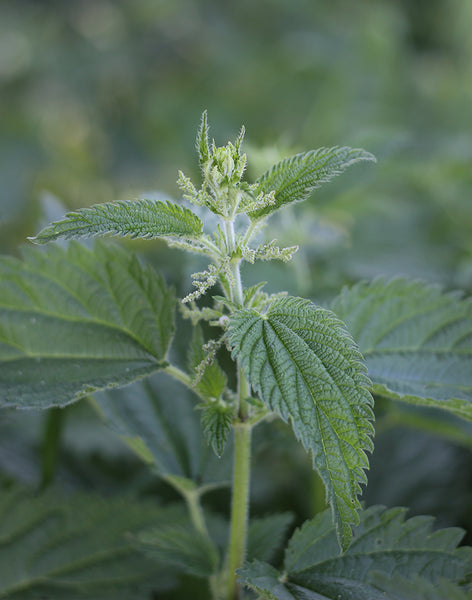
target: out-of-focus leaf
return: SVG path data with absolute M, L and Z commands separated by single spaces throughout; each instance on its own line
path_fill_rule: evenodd
M 152 592 L 168 588 L 172 583 L 172 572 L 145 558 L 134 546 L 129 536 L 147 527 L 161 523 L 179 522 L 182 518 L 182 508 L 161 508 L 150 502 L 145 503 L 134 498 L 100 498 L 91 494 L 62 498 L 53 493 L 33 497 L 19 490 L 3 490 L 0 499 L 0 598 L 7 600 L 36 600 L 40 598 L 53 598 L 57 600 L 111 600 L 132 598 L 147 600 Z
M 379 279 L 370 284 L 360 283 L 349 289 L 345 288 L 332 304 L 332 309 L 346 324 L 357 343 L 366 361 L 374 392 L 384 396 L 412 403 L 442 408 L 472 421 L 472 304 L 470 300 L 462 300 L 460 294 L 454 293 L 444 294 L 438 286 L 398 278 L 389 282 Z
M 160 369 L 166 364 L 166 357 L 174 329 L 174 293 L 152 269 L 141 265 L 135 256 L 118 247 L 99 244 L 91 251 L 73 242 L 67 250 L 52 245 L 46 252 L 36 249 L 26 249 L 23 262 L 6 256 L 0 260 L 0 401 L 5 406 L 45 408 L 69 403 L 99 389 L 124 385 Z
M 456 528 L 444 529 L 432 532 L 432 517 L 413 517 L 405 522 L 405 508 L 385 510 L 381 507 L 373 507 L 361 513 L 361 524 L 355 529 L 353 541 L 348 550 L 340 555 L 334 528 L 331 523 L 328 510 L 318 515 L 295 532 L 286 549 L 283 572 L 279 572 L 266 563 L 256 561 L 238 570 L 242 582 L 259 593 L 264 598 L 279 600 L 337 600 L 341 598 L 368 598 L 372 600 L 385 600 L 385 593 L 375 583 L 378 573 L 414 581 L 419 579 L 428 583 L 435 583 L 443 579 L 459 584 L 465 582 L 472 569 L 472 548 L 464 547 L 456 548 L 464 532 Z
M 118 390 L 102 392 L 93 396 L 110 426 L 130 444 L 132 448 L 162 476 L 184 478 L 198 485 L 219 485 L 227 483 L 231 478 L 231 452 L 226 452 L 220 460 L 208 445 L 202 435 L 199 414 L 196 408 L 196 400 L 183 386 L 166 375 L 158 375 L 143 382 L 137 382 L 131 386 Z

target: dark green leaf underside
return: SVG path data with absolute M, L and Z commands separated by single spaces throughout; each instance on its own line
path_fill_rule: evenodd
M 39 496 L 30 496 L 24 492 L 3 490 L 0 499 L 0 598 L 7 600 L 36 600 L 42 598 L 53 598 L 57 600 L 126 600 L 130 597 L 147 600 L 153 591 L 164 590 L 172 584 L 172 572 L 149 560 L 134 548 L 129 535 L 156 524 L 181 519 L 181 510 L 159 508 L 153 503 L 144 503 L 134 499 L 103 499 L 90 495 L 61 498 L 51 493 Z
M 37 236 L 30 238 L 34 242 L 43 244 L 60 238 L 67 239 L 77 239 L 100 235 L 128 236 L 132 238 L 183 237 L 199 237 L 202 232 L 202 223 L 197 215 L 185 207 L 170 202 L 154 201 L 141 199 L 134 201 L 119 201 L 99 204 L 66 214 L 64 219 L 53 223 L 41 231 Z
M 55 405 L 63 405 L 95 390 L 123 385 L 156 371 L 166 364 L 166 356 L 173 333 L 174 294 L 150 268 L 142 266 L 134 256 L 115 246 L 96 245 L 93 252 L 73 242 L 67 251 L 53 245 L 45 252 L 35 249 L 25 250 L 24 261 L 4 257 L 0 262 L 0 401 L 5 406 L 46 408 Z
M 265 598 L 280 600 L 337 600 L 341 598 L 384 600 L 389 597 L 383 590 L 385 580 L 378 574 L 409 581 L 416 581 L 420 585 L 447 580 L 455 584 L 462 584 L 470 574 L 472 567 L 472 548 L 456 548 L 464 532 L 455 528 L 445 529 L 432 533 L 432 517 L 415 517 L 405 522 L 405 509 L 393 509 L 385 511 L 382 507 L 373 507 L 361 513 L 361 524 L 355 528 L 352 546 L 343 554 L 339 553 L 335 532 L 327 512 L 322 513 L 296 531 L 288 545 L 285 555 L 283 574 L 266 563 L 254 562 L 239 571 L 242 581 L 251 588 L 255 589 Z
M 161 565 L 168 565 L 191 575 L 199 577 L 209 577 L 215 572 L 218 565 L 219 557 L 216 548 L 207 536 L 195 530 L 190 521 L 177 524 L 162 525 L 158 528 L 154 528 L 148 531 L 141 532 L 136 539 L 137 545 L 145 554 L 154 559 Z
M 158 474 L 163 477 L 174 477 L 191 481 L 196 486 L 210 486 L 225 485 L 230 481 L 231 467 L 231 453 L 226 451 L 220 460 L 203 438 L 201 432 L 199 411 L 195 410 L 195 397 L 179 383 L 166 374 L 161 372 L 152 377 L 121 389 L 100 392 L 94 396 L 100 410 L 110 427 L 127 441 L 143 459 L 150 463 Z
M 328 182 L 336 176 L 340 174 L 348 167 L 360 161 L 375 161 L 375 157 L 364 150 L 346 147 L 334 147 L 330 148 L 321 148 L 304 153 L 298 154 L 280 161 L 258 179 L 256 193 L 275 191 L 275 204 L 271 204 L 249 214 L 252 219 L 259 219 L 265 217 L 283 206 L 293 202 L 305 200 L 313 190 L 319 187 L 323 183 Z
M 472 305 L 470 300 L 462 300 L 457 293 L 443 294 L 439 287 L 405 279 L 395 279 L 389 282 L 379 279 L 370 284 L 362 283 L 343 291 L 333 303 L 332 308 L 347 325 L 357 342 L 366 360 L 375 393 L 417 404 L 440 407 L 449 410 L 459 416 L 472 420 Z
M 359 352 L 340 321 L 329 311 L 316 307 L 308 301 L 299 298 L 287 297 L 274 302 L 265 316 L 248 308 L 236 313 L 230 322 L 229 339 L 234 355 L 240 362 L 254 390 L 258 392 L 267 406 L 291 424 L 297 437 L 306 449 L 312 453 L 314 465 L 324 482 L 340 540 L 344 548 L 348 547 L 351 536 L 350 524 L 357 522 L 357 511 L 360 507 L 357 497 L 360 492 L 359 482 L 366 482 L 364 471 L 369 464 L 364 450 L 372 450 L 372 399 L 367 389 L 370 384 Z

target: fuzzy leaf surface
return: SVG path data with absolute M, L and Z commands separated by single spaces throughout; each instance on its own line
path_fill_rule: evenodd
M 74 242 L 66 251 L 54 245 L 45 251 L 35 248 L 25 250 L 23 261 L 4 256 L 0 261 L 0 401 L 4 406 L 46 408 L 55 405 L 62 406 L 96 390 L 128 384 L 165 366 L 167 352 L 173 335 L 174 293 L 150 267 L 142 266 L 135 256 L 118 247 L 99 244 L 91 251 Z
M 360 483 L 366 483 L 364 469 L 369 468 L 365 450 L 372 451 L 372 399 L 368 390 L 370 384 L 360 353 L 341 322 L 330 311 L 320 308 L 301 298 L 286 297 L 275 301 L 264 315 L 250 308 L 237 311 L 231 319 L 228 335 L 234 358 L 238 359 L 253 388 L 269 408 L 291 425 L 297 438 L 312 455 L 314 468 L 318 471 L 325 485 L 339 540 L 343 548 L 347 548 L 351 538 L 350 524 L 358 522 Z
M 405 521 L 405 509 L 398 508 L 386 510 L 379 505 L 362 512 L 359 526 L 355 528 L 353 542 L 347 551 L 341 554 L 337 545 L 336 534 L 327 511 L 318 515 L 295 532 L 286 549 L 283 574 L 266 563 L 254 562 L 239 570 L 240 579 L 247 586 L 258 591 L 263 597 L 278 600 L 324 600 L 353 599 L 384 600 L 391 597 L 383 591 L 385 578 L 380 578 L 379 574 L 411 581 L 434 583 L 444 579 L 456 584 L 463 583 L 472 572 L 472 549 L 468 547 L 456 548 L 464 532 L 455 528 L 445 529 L 432 532 L 433 519 L 429 517 L 414 517 Z
M 199 237 L 202 232 L 202 223 L 198 216 L 188 209 L 175 203 L 156 200 L 141 199 L 133 201 L 120 201 L 98 204 L 72 212 L 66 214 L 64 218 L 49 225 L 34 237 L 29 238 L 36 243 L 42 244 L 59 239 L 76 239 L 107 235 L 149 239 L 159 237 Z
M 350 289 L 344 289 L 332 305 L 332 310 L 345 322 L 365 357 L 375 393 L 415 404 L 439 407 L 450 411 L 459 416 L 472 420 L 472 301 L 462 299 L 458 293 L 442 293 L 440 287 L 406 279 L 394 279 L 389 282 L 379 279 L 369 284 L 361 282 Z
M 193 394 L 166 374 L 158 373 L 151 377 L 120 389 L 109 390 L 97 393 L 94 397 L 100 411 L 109 426 L 130 445 L 145 462 L 149 463 L 158 475 L 165 478 L 176 478 L 180 481 L 193 482 L 193 486 L 215 486 L 227 484 L 231 477 L 231 452 L 225 452 L 220 460 L 202 437 L 199 411 L 195 410 L 196 403 Z
M 129 535 L 162 522 L 168 523 L 182 519 L 182 509 L 161 508 L 150 502 L 145 503 L 132 498 L 102 498 L 92 495 L 83 495 L 61 498 L 55 493 L 33 496 L 21 490 L 3 490 L 0 499 L 0 598 L 7 600 L 37 600 L 41 598 L 53 598 L 57 600 L 126 600 L 130 597 L 145 600 L 151 597 L 153 591 L 163 590 L 172 585 L 172 571 L 145 557 L 134 546 Z
M 314 190 L 343 172 L 346 168 L 360 161 L 375 161 L 375 157 L 365 150 L 347 147 L 338 147 L 322 148 L 298 154 L 283 160 L 276 164 L 257 180 L 256 194 L 275 192 L 275 202 L 248 214 L 250 218 L 256 220 L 267 216 L 282 207 L 293 202 L 306 200 L 310 194 Z

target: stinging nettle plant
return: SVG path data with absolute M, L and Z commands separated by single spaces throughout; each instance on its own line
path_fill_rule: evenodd
M 235 141 L 221 148 L 210 142 L 205 112 L 196 138 L 203 185 L 197 186 L 180 171 L 178 183 L 186 202 L 141 200 L 107 203 L 71 212 L 30 239 L 37 244 L 106 235 L 165 240 L 170 246 L 207 257 L 208 268 L 192 275 L 194 288 L 179 304 L 183 315 L 194 328 L 186 370 L 168 360 L 174 332 L 175 293 L 153 269 L 116 244 L 97 242 L 91 250 L 73 241 L 66 247 L 24 248 L 23 260 L 3 256 L 0 263 L 0 400 L 4 407 L 45 409 L 65 405 L 85 397 L 151 467 L 182 495 L 185 506 L 126 505 L 79 497 L 72 502 L 50 497 L 29 500 L 21 490 L 4 491 L 0 512 L 12 525 L 3 538 L 0 526 L 0 558 L 14 556 L 19 570 L 6 571 L 0 581 L 0 598 L 32 598 L 42 591 L 49 598 L 125 598 L 130 589 L 144 597 L 172 585 L 168 578 L 181 572 L 207 580 L 213 600 L 233 600 L 243 596 L 282 600 L 467 598 L 472 568 L 471 549 L 457 547 L 463 533 L 454 528 L 432 532 L 431 518 L 417 517 L 406 520 L 404 509 L 362 508 L 358 498 L 367 479 L 368 453 L 373 452 L 373 395 L 442 409 L 472 421 L 472 314 L 470 301 L 418 281 L 380 279 L 343 290 L 328 309 L 302 298 L 264 292 L 263 283 L 245 288 L 240 267 L 246 262 L 278 260 L 289 262 L 298 248 L 254 241 L 272 214 L 290 204 L 307 199 L 313 190 L 358 162 L 376 160 L 367 151 L 345 147 L 321 148 L 282 160 L 251 184 L 244 180 L 247 156 L 241 152 L 244 128 Z M 310 458 L 326 489 L 327 509 L 295 531 L 286 548 L 281 568 L 269 564 L 291 521 L 286 514 L 248 521 L 252 431 L 257 424 L 276 417 L 288 423 Z M 217 468 L 233 452 L 231 515 L 225 542 L 221 543 L 222 518 L 202 509 L 201 496 L 224 481 Z M 193 392 L 190 410 L 177 389 L 163 399 L 146 377 L 162 370 Z M 197 407 L 205 446 L 215 453 L 193 457 L 189 439 L 193 437 Z M 74 519 L 82 514 L 84 531 L 90 528 L 89 514 L 104 548 L 77 539 L 85 535 Z M 230 350 L 235 372 L 234 378 L 219 364 L 217 354 L 224 345 Z M 184 471 L 179 456 L 185 450 L 199 464 Z M 42 537 L 32 535 L 53 514 L 57 520 Z M 31 535 L 29 545 L 14 545 L 15 531 Z M 203 335 L 210 327 L 216 334 L 208 341 Z M 29 506 L 38 519 L 25 518 Z M 211 302 L 197 302 L 205 294 Z

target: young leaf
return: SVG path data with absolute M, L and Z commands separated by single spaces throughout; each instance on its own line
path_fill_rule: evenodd
M 203 348 L 205 342 L 201 327 L 197 324 L 193 329 L 193 333 L 188 355 L 189 368 L 195 375 L 196 382 L 195 387 L 204 397 L 214 399 L 219 399 L 226 386 L 227 378 L 225 373 L 215 358 L 208 364 L 204 364 L 207 357 L 207 354 Z
M 154 376 L 121 389 L 97 393 L 94 398 L 108 425 L 133 447 L 141 458 L 150 464 L 161 477 L 185 479 L 197 486 L 214 486 L 227 484 L 231 475 L 231 453 L 226 452 L 220 460 L 202 437 L 199 414 L 195 409 L 195 397 L 180 384 L 165 374 L 159 373 Z
M 202 405 L 202 423 L 204 436 L 213 449 L 218 458 L 222 456 L 231 428 L 233 414 L 233 410 L 231 406 L 217 402 L 209 402 Z
M 432 533 L 432 517 L 415 517 L 405 522 L 405 509 L 393 509 L 385 511 L 382 507 L 373 507 L 361 513 L 361 524 L 355 529 L 353 543 L 343 555 L 337 547 L 336 534 L 327 511 L 318 515 L 295 532 L 286 549 L 283 574 L 264 563 L 255 562 L 238 571 L 242 582 L 260 593 L 265 598 L 304 600 L 309 599 L 337 600 L 341 598 L 368 598 L 372 600 L 385 600 L 386 596 L 379 578 L 379 574 L 415 581 L 435 583 L 443 579 L 460 585 L 470 575 L 472 567 L 472 548 L 456 548 L 464 532 L 454 528 L 440 530 Z
M 442 293 L 438 286 L 399 278 L 389 282 L 379 279 L 370 284 L 360 283 L 349 289 L 344 289 L 332 305 L 332 310 L 345 322 L 364 355 L 373 384 L 374 393 L 416 404 L 440 407 L 472 421 L 472 304 L 470 300 L 462 300 L 457 293 Z
M 34 600 L 40 598 L 53 598 L 57 600 L 127 600 L 131 598 L 146 600 L 155 592 L 169 588 L 173 582 L 172 570 L 145 557 L 134 548 L 130 535 L 148 527 L 181 522 L 184 514 L 182 508 L 161 508 L 150 502 L 146 503 L 133 498 L 111 498 L 103 499 L 93 495 L 83 495 L 61 498 L 54 492 L 35 497 L 15 489 L 2 491 L 0 498 L 0 598 L 11 600 Z
M 0 397 L 3 406 L 47 408 L 54 405 L 62 406 L 96 390 L 130 383 L 163 367 L 173 333 L 174 293 L 152 269 L 141 265 L 135 257 L 118 247 L 99 244 L 91 251 L 73 242 L 66 251 L 54 245 L 45 252 L 33 248 L 25 250 L 24 261 L 6 257 L 0 259 Z
M 120 201 L 98 204 L 72 212 L 66 214 L 64 219 L 54 222 L 40 232 L 37 236 L 29 238 L 33 242 L 42 244 L 62 238 L 67 239 L 75 239 L 106 235 L 119 236 L 127 236 L 134 238 L 179 237 L 196 238 L 202 234 L 202 223 L 197 215 L 185 207 L 169 202 L 156 201 L 141 199 L 133 201 Z
M 370 384 L 359 352 L 343 325 L 332 313 L 300 298 L 286 297 L 274 301 L 265 315 L 251 309 L 240 310 L 231 318 L 228 336 L 234 357 L 239 360 L 253 388 L 269 408 L 291 424 L 296 436 L 312 455 L 314 468 L 318 471 L 327 489 L 327 498 L 332 509 L 339 540 L 344 549 L 348 547 L 351 537 L 350 524 L 358 522 L 360 482 L 366 483 L 364 469 L 368 468 L 368 460 L 364 450 L 372 451 L 372 399 L 367 389 Z
M 197 134 L 196 145 L 197 150 L 199 158 L 200 166 L 203 166 L 208 161 L 210 157 L 210 153 L 208 137 L 209 128 L 208 123 L 207 111 L 205 110 L 202 114 L 200 127 Z
M 136 538 L 137 547 L 148 556 L 155 559 L 160 566 L 168 565 L 189 574 L 199 577 L 209 577 L 214 573 L 218 565 L 219 557 L 216 548 L 208 537 L 202 533 L 195 530 L 190 521 L 184 523 L 165 525 L 139 533 Z
M 287 158 L 276 164 L 256 181 L 256 195 L 263 193 L 275 192 L 275 202 L 249 213 L 250 219 L 257 220 L 267 216 L 287 204 L 307 199 L 311 192 L 323 183 L 328 182 L 336 176 L 340 174 L 348 167 L 360 161 L 375 161 L 375 156 L 361 149 L 355 149 L 347 147 L 333 147 L 331 148 L 321 148 Z

